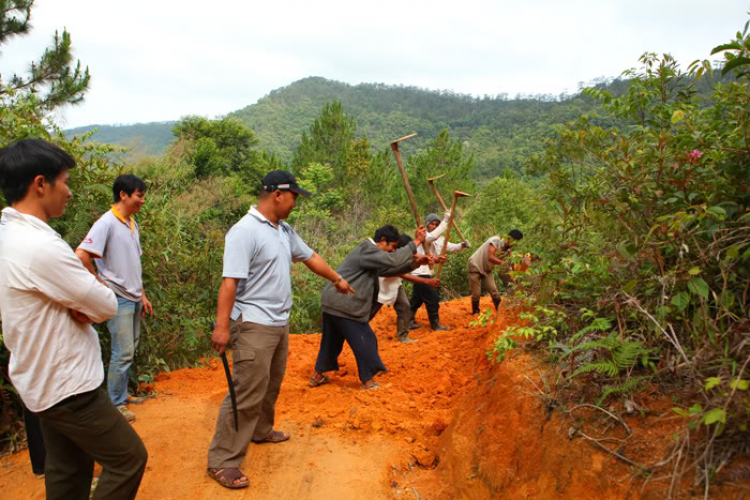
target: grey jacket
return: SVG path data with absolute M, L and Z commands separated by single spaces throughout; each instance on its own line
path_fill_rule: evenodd
M 352 287 L 356 293 L 345 295 L 337 292 L 332 283 L 328 283 L 322 293 L 322 312 L 333 315 L 365 323 L 369 321 L 371 312 L 379 291 L 379 284 L 378 277 L 382 275 L 398 275 L 410 272 L 414 268 L 412 255 L 417 251 L 413 241 L 392 253 L 386 252 L 377 247 L 372 240 L 368 239 L 363 241 L 349 253 L 345 259 L 336 270 Z

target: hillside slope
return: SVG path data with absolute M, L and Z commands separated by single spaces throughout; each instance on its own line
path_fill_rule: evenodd
M 540 138 L 550 135 L 555 125 L 571 120 L 592 109 L 592 102 L 579 96 L 569 96 L 559 102 L 552 95 L 510 99 L 503 95 L 476 98 L 447 91 L 433 91 L 420 88 L 367 83 L 358 85 L 351 85 L 318 77 L 309 77 L 273 91 L 256 103 L 228 114 L 241 120 L 253 130 L 260 141 L 259 147 L 274 153 L 286 161 L 290 160 L 302 134 L 319 115 L 324 105 L 335 100 L 341 100 L 345 112 L 356 119 L 359 136 L 367 136 L 375 150 L 386 149 L 391 140 L 416 130 L 420 136 L 404 146 L 406 154 L 425 145 L 444 129 L 448 129 L 453 136 L 463 141 L 467 152 L 474 155 L 478 164 L 475 174 L 480 179 L 500 174 L 504 168 L 519 170 L 524 159 L 543 147 Z M 141 124 L 109 126 L 86 126 L 66 131 L 67 135 L 78 135 L 98 127 L 93 140 L 121 145 L 132 149 L 138 154 L 161 154 L 173 138 L 170 131 L 174 121 Z

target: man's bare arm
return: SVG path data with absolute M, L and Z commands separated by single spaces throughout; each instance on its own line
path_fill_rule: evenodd
M 415 276 L 410 274 L 406 274 L 399 276 L 407 281 L 415 283 L 422 284 L 435 288 L 439 288 L 440 284 L 440 280 L 437 278 L 424 278 L 419 276 Z
M 504 265 L 505 261 L 495 256 L 496 249 L 497 249 L 494 245 L 490 244 L 489 247 L 488 258 L 489 262 L 495 265 Z
M 93 261 L 92 254 L 80 248 L 75 250 L 76 256 L 80 259 L 83 264 L 92 274 L 97 275 L 97 272 L 94 265 Z
M 211 339 L 213 349 L 220 354 L 224 352 L 230 339 L 229 330 L 229 325 L 230 317 L 236 296 L 237 286 L 239 279 L 224 277 L 220 286 L 217 304 L 216 322 Z

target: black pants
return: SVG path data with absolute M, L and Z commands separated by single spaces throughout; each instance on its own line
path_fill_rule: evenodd
M 136 496 L 147 461 L 147 452 L 139 436 L 100 388 L 65 399 L 53 407 L 36 414 L 41 420 L 46 450 L 45 477 L 46 499 L 73 499 L 88 500 L 95 461 L 103 468 L 93 499 L 132 499 Z
M 33 474 L 44 474 L 45 470 L 46 450 L 45 451 L 44 441 L 41 424 L 38 417 L 32 412 L 24 407 L 24 418 L 28 447 Z
M 357 363 L 359 379 L 363 383 L 370 381 L 379 371 L 387 371 L 379 355 L 377 338 L 368 323 L 364 323 L 349 319 L 323 313 L 323 331 L 315 368 L 315 372 L 322 373 L 339 369 L 338 358 L 342 351 L 344 342 L 348 343 L 354 354 Z
M 414 316 L 423 303 L 427 310 L 431 325 L 434 322 L 439 324 L 439 310 L 440 294 L 439 289 L 423 284 L 413 283 L 413 290 L 411 300 L 411 306 L 412 316 Z M 420 277 L 428 279 L 433 277 L 429 275 L 420 275 Z

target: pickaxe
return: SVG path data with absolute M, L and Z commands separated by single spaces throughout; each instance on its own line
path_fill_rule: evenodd
M 440 175 L 432 178 L 428 178 L 428 182 L 432 188 L 443 210 L 447 210 L 447 206 L 444 201 L 435 184 L 434 185 L 434 181 L 445 176 L 445 173 Z M 463 243 L 469 243 L 454 220 L 452 220 L 452 226 L 457 232 Z
M 418 135 L 416 132 L 390 142 L 390 145 L 396 158 L 397 163 L 404 185 L 408 197 L 410 202 L 417 227 L 421 226 L 421 220 L 412 190 L 405 170 L 403 166 L 398 144 L 400 142 L 415 136 Z M 429 245 L 423 243 L 423 247 L 425 255 L 430 255 Z
M 451 214 L 450 214 L 448 227 L 445 234 L 445 238 L 443 246 L 441 252 L 441 256 L 445 256 L 447 251 L 447 246 L 449 241 L 450 233 L 453 222 L 454 215 L 457 199 L 460 197 L 470 197 L 473 195 L 459 191 L 454 191 L 454 196 L 451 208 Z M 439 279 L 443 266 L 444 262 L 441 262 L 438 266 L 436 277 Z

